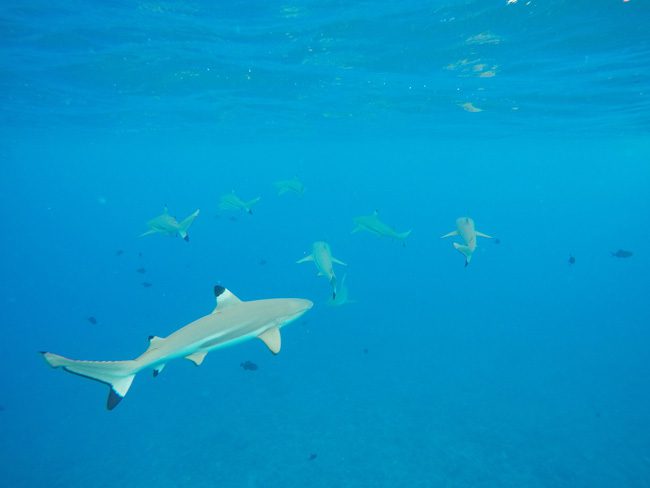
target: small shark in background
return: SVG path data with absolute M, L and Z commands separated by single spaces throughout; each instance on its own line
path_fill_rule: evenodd
M 336 307 L 342 306 L 346 304 L 355 303 L 355 300 L 351 300 L 349 297 L 349 291 L 346 282 L 347 273 L 342 278 L 338 284 L 336 296 L 330 297 L 327 303 L 331 306 Z
M 614 257 L 621 258 L 628 258 L 632 256 L 633 256 L 633 252 L 620 249 L 615 252 L 611 252 L 610 254 Z
M 280 196 L 290 192 L 300 195 L 303 195 L 305 191 L 305 188 L 302 182 L 296 177 L 292 178 L 294 179 L 276 181 L 274 184 Z
M 129 390 L 136 374 L 145 369 L 153 369 L 154 377 L 158 375 L 169 361 L 178 358 L 185 358 L 200 366 L 208 352 L 254 338 L 260 338 L 274 354 L 279 353 L 281 346 L 280 328 L 296 320 L 314 306 L 311 301 L 303 299 L 272 299 L 249 301 L 242 301 L 224 287 L 218 285 L 213 288 L 217 306 L 211 313 L 192 322 L 165 338 L 149 336 L 149 346 L 145 352 L 133 360 L 119 361 L 82 361 L 70 359 L 48 352 L 41 352 L 44 358 L 50 366 L 63 369 L 71 373 L 107 384 L 110 388 L 106 407 L 111 410 L 117 406 Z
M 222 195 L 220 201 L 219 205 L 219 209 L 224 210 L 228 210 L 243 211 L 247 213 L 252 214 L 252 207 L 260 201 L 261 197 L 257 197 L 249 201 L 244 201 L 237 196 L 234 191 L 230 193 Z
M 481 232 L 475 230 L 475 225 L 473 220 L 468 217 L 461 217 L 456 220 L 456 230 L 442 236 L 441 238 L 445 238 L 453 236 L 460 236 L 465 244 L 461 244 L 454 242 L 453 245 L 455 249 L 465 256 L 465 266 L 468 266 L 471 260 L 473 254 L 477 246 L 477 236 L 487 238 L 492 238 L 492 237 Z
M 410 230 L 401 233 L 397 232 L 379 219 L 377 209 L 371 215 L 355 217 L 354 221 L 356 225 L 352 232 L 355 233 L 364 230 L 376 234 L 376 235 L 388 237 L 403 241 L 409 236 L 412 231 Z
M 333 262 L 344 266 L 348 266 L 345 263 L 333 257 L 331 251 L 329 244 L 323 241 L 315 241 L 312 246 L 312 254 L 309 255 L 297 261 L 298 264 L 306 262 L 313 261 L 318 271 L 318 276 L 325 276 L 328 280 L 332 288 L 332 298 L 335 299 L 337 295 L 337 288 L 336 277 L 333 268 Z
M 166 205 L 162 214 L 147 222 L 149 230 L 140 235 L 139 237 L 160 233 L 172 236 L 179 236 L 188 243 L 189 241 L 188 229 L 199 214 L 200 210 L 198 209 L 193 213 L 179 223 L 174 216 L 169 215 Z

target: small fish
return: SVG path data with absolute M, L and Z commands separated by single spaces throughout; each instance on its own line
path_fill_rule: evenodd
M 141 274 L 145 274 L 146 273 L 146 269 L 143 267 L 141 267 L 136 270 L 136 271 Z
M 152 283 L 146 282 L 142 282 L 142 286 L 146 288 L 149 288 L 153 286 Z
M 495 238 L 494 240 L 494 244 L 498 244 L 497 245 L 501 243 L 500 239 L 499 238 Z
M 628 258 L 632 256 L 634 252 L 623 250 L 624 249 L 620 249 L 615 252 L 610 253 L 613 257 L 622 258 Z
M 311 461 L 315 460 L 317 458 L 317 454 L 313 453 L 312 452 L 309 456 L 308 460 Z
M 570 255 L 568 261 L 569 264 L 571 265 L 575 264 L 575 260 L 576 261 L 574 256 L 572 255 Z
M 117 256 L 120 256 L 124 254 L 124 251 L 120 249 L 115 252 L 116 257 Z
M 258 366 L 254 363 L 248 360 L 240 364 L 240 366 L 245 370 L 254 371 L 258 369 Z
M 142 252 L 138 252 L 138 257 L 141 258 L 143 257 L 143 253 Z
M 96 325 L 98 323 L 97 319 L 93 316 L 89 316 L 87 319 L 91 324 Z
M 261 266 L 263 266 L 267 264 L 267 260 L 263 259 L 261 259 L 258 264 Z
M 366 348 L 364 348 L 363 351 L 364 354 L 368 354 L 369 350 Z

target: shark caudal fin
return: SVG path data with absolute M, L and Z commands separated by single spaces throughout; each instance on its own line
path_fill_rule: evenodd
M 197 209 L 196 211 L 179 223 L 179 227 L 178 232 L 181 237 L 186 241 L 189 241 L 188 229 L 199 214 L 201 209 Z
M 473 254 L 469 247 L 469 246 L 464 245 L 454 242 L 453 245 L 455 249 L 465 256 L 465 267 L 466 265 L 467 267 L 471 260 Z
M 49 352 L 43 352 L 41 353 L 48 364 L 54 368 L 60 367 L 69 372 L 84 377 L 107 384 L 110 388 L 109 395 L 107 401 L 107 407 L 110 411 L 117 406 L 128 391 L 136 374 L 136 362 L 131 360 L 129 361 L 82 361 L 69 359 Z

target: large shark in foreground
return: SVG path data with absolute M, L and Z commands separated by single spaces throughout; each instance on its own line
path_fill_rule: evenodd
M 444 235 L 440 238 L 444 238 L 454 236 L 460 236 L 465 244 L 461 244 L 454 242 L 452 246 L 465 256 L 465 267 L 470 263 L 473 254 L 477 246 L 477 237 L 492 238 L 492 237 L 476 230 L 474 222 L 470 217 L 461 217 L 456 220 L 456 230 Z
M 214 291 L 217 305 L 213 312 L 186 325 L 165 338 L 150 336 L 148 349 L 136 359 L 123 361 L 87 361 L 73 360 L 48 352 L 42 353 L 46 361 L 54 368 L 62 367 L 66 371 L 107 384 L 110 388 L 107 404 L 109 410 L 113 409 L 127 393 L 136 374 L 142 370 L 152 368 L 154 376 L 158 375 L 169 361 L 178 358 L 186 358 L 199 366 L 209 351 L 254 338 L 260 338 L 274 354 L 279 353 L 281 345 L 280 328 L 299 318 L 314 305 L 311 301 L 303 299 L 271 299 L 251 301 L 242 301 L 229 291 L 221 286 L 215 286 Z
M 172 236 L 179 236 L 186 241 L 189 241 L 188 229 L 199 214 L 200 210 L 198 209 L 179 223 L 174 216 L 169 215 L 167 207 L 164 207 L 164 213 L 147 222 L 149 230 L 140 235 L 140 237 L 160 233 Z
M 362 230 L 365 230 L 378 235 L 393 238 L 404 241 L 410 234 L 411 230 L 399 233 L 379 219 L 377 209 L 371 215 L 355 217 L 354 221 L 356 225 L 352 232 L 355 233 Z
M 300 195 L 304 195 L 305 188 L 302 182 L 296 177 L 292 178 L 294 179 L 276 181 L 274 184 L 280 196 L 290 192 Z
M 318 276 L 325 276 L 328 280 L 332 288 L 332 296 L 335 300 L 337 292 L 337 288 L 336 277 L 333 268 L 333 262 L 344 266 L 348 266 L 345 263 L 333 257 L 331 251 L 329 244 L 323 241 L 315 241 L 312 246 L 312 254 L 309 255 L 297 261 L 298 264 L 306 262 L 313 261 L 318 271 Z
M 252 214 L 252 207 L 260 201 L 261 197 L 255 198 L 249 201 L 245 201 L 241 199 L 237 196 L 234 191 L 230 193 L 222 195 L 220 201 L 219 205 L 219 209 L 224 210 L 236 210 L 243 211 L 247 213 Z

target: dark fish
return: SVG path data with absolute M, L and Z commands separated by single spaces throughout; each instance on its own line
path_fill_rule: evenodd
M 152 287 L 153 286 L 152 283 L 146 282 L 142 282 L 142 286 L 146 288 Z
M 91 324 L 96 325 L 98 323 L 97 319 L 93 316 L 89 316 L 87 319 Z
M 364 348 L 363 351 L 364 354 L 368 354 L 368 352 L 369 352 L 367 348 Z
M 498 244 L 497 245 L 501 243 L 500 239 L 499 238 L 495 238 L 494 240 L 494 244 Z
M 136 271 L 141 274 L 142 274 L 146 273 L 146 269 L 143 267 L 141 267 L 136 270 Z
M 308 460 L 311 461 L 315 460 L 317 458 L 317 454 L 313 453 L 312 452 L 309 456 Z
M 245 370 L 254 371 L 258 369 L 258 366 L 254 363 L 248 360 L 240 364 L 240 366 Z
M 229 221 L 233 222 L 237 222 L 239 220 L 236 217 L 232 216 L 230 218 L 229 216 Z
M 632 256 L 633 252 L 620 249 L 615 252 L 610 253 L 613 257 L 622 258 L 628 258 Z
M 576 261 L 574 256 L 572 255 L 571 254 L 568 261 L 570 265 L 571 265 L 575 264 L 575 260 Z
M 143 257 L 143 253 L 141 252 L 139 252 L 138 255 L 139 258 L 142 258 Z
M 124 251 L 120 249 L 121 250 L 117 250 L 115 254 L 116 256 L 120 256 L 124 254 Z
M 262 266 L 263 266 L 267 264 L 267 260 L 263 259 L 261 259 L 258 264 Z

